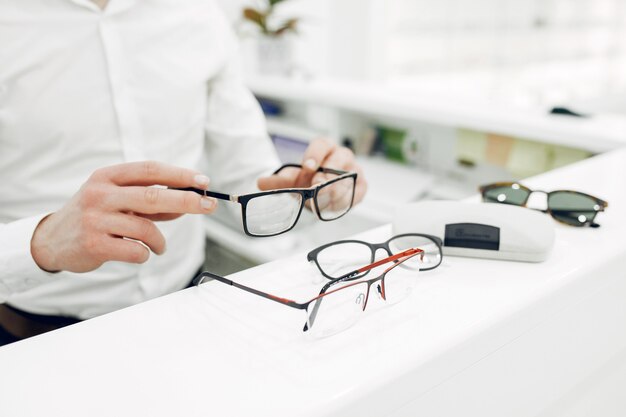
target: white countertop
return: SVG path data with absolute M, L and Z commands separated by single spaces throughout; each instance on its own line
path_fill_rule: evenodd
M 362 319 L 352 328 L 323 340 L 309 340 L 302 334 L 303 313 L 214 281 L 60 330 L 0 348 L 0 416 L 109 416 L 132 415 L 167 416 L 331 416 L 436 415 L 527 416 L 556 411 L 550 415 L 561 415 L 568 405 L 589 397 L 581 387 L 592 378 L 622 382 L 621 376 L 605 369 L 626 369 L 626 309 L 623 301 L 626 290 L 626 149 L 599 156 L 540 176 L 525 182 L 530 187 L 579 189 L 610 201 L 608 210 L 598 216 L 599 229 L 566 227 L 555 223 L 556 243 L 550 259 L 538 264 L 447 257 L 439 269 L 422 273 L 410 299 L 389 308 L 372 298 Z M 278 295 L 304 301 L 313 296 L 322 287 L 302 253 L 233 275 L 229 278 Z M 363 233 L 362 238 L 380 242 L 390 235 L 389 225 Z M 601 405 L 613 405 L 613 397 Z

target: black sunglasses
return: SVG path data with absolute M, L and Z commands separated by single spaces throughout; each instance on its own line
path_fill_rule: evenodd
M 482 186 L 479 189 L 482 195 L 483 201 L 514 205 L 526 207 L 529 198 L 532 193 L 544 193 L 547 197 L 547 209 L 541 211 L 549 214 L 559 222 L 572 226 L 580 227 L 584 226 L 597 227 L 601 226 L 594 221 L 598 213 L 604 211 L 608 206 L 607 202 L 599 198 L 581 192 L 569 190 L 557 190 L 549 192 L 538 190 L 532 190 L 517 182 L 500 182 Z

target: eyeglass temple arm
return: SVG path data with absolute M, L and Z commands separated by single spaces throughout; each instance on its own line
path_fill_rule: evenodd
M 330 168 L 322 167 L 318 167 L 317 171 L 315 172 L 329 173 L 337 175 L 341 175 L 349 173 L 348 171 L 338 170 Z M 284 169 L 289 168 L 298 168 L 302 169 L 302 165 L 298 164 L 285 164 L 278 168 L 275 172 L 274 170 L 273 175 L 277 174 Z
M 262 297 L 290 307 L 298 309 L 303 309 L 307 306 L 292 300 L 280 297 L 251 288 L 233 281 L 221 276 L 207 272 L 203 272 L 193 280 L 193 284 L 197 286 L 203 283 L 205 278 L 211 278 L 226 284 L 230 285 L 248 292 Z
M 231 201 L 231 195 L 217 192 L 199 189 L 197 188 L 189 187 L 187 188 L 170 188 L 172 189 L 182 191 L 188 191 L 196 193 L 202 196 L 212 197 L 218 199 Z
M 412 248 L 399 253 L 365 266 L 353 272 L 354 273 L 360 273 L 365 272 L 384 264 L 390 262 L 398 260 L 399 259 L 416 254 L 421 253 L 423 258 L 423 250 L 418 248 Z
M 370 270 L 384 264 L 397 261 L 398 259 L 411 257 L 417 254 L 421 254 L 422 259 L 423 257 L 424 251 L 418 248 L 412 248 L 383 259 L 346 274 L 343 276 L 329 282 L 323 287 L 319 294 L 320 295 L 324 294 L 330 287 L 337 283 L 344 281 L 348 281 L 357 274 Z M 309 331 L 309 323 L 311 328 L 313 325 L 322 300 L 322 296 L 316 300 L 308 320 L 303 329 L 303 331 Z

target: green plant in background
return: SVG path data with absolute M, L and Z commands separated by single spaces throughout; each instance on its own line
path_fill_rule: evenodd
M 405 151 L 406 131 L 404 130 L 383 126 L 378 126 L 378 132 L 380 139 L 380 144 L 386 158 L 400 162 L 407 162 Z
M 290 18 L 279 23 L 276 27 L 272 27 L 271 19 L 275 11 L 276 6 L 288 0 L 261 0 L 258 7 L 246 7 L 243 11 L 243 18 L 257 26 L 261 33 L 264 35 L 272 37 L 278 37 L 289 32 L 293 33 L 297 32 L 298 18 Z

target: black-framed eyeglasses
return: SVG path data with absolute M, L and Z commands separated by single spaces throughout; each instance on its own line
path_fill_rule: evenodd
M 399 253 L 409 248 L 417 247 L 423 250 L 423 255 L 421 259 L 416 258 L 404 262 L 403 267 L 418 268 L 422 271 L 432 270 L 440 265 L 442 261 L 442 242 L 440 238 L 431 235 L 414 233 L 407 233 L 394 236 L 382 243 L 371 243 L 359 240 L 343 240 L 329 243 L 321 246 L 307 253 L 307 260 L 314 263 L 324 277 L 331 279 L 337 279 L 348 273 L 356 266 L 374 262 L 378 250 L 383 250 L 389 256 Z M 369 271 L 362 273 L 366 275 Z
M 298 221 L 307 201 L 313 199 L 312 209 L 321 221 L 330 221 L 338 219 L 347 213 L 353 205 L 357 173 L 322 167 L 318 167 L 317 172 L 322 174 L 325 181 L 307 188 L 287 188 L 241 195 L 233 195 L 194 188 L 185 188 L 181 190 L 196 192 L 201 195 L 234 202 L 240 204 L 244 231 L 247 235 L 257 237 L 267 237 L 282 234 L 292 229 Z M 288 169 L 301 169 L 302 165 L 294 164 L 285 164 L 272 174 L 276 174 Z
M 412 248 L 352 271 L 343 277 L 330 281 L 325 285 L 317 296 L 305 302 L 299 302 L 267 293 L 241 284 L 221 276 L 208 272 L 203 272 L 194 279 L 193 283 L 198 286 L 208 279 L 212 279 L 298 310 L 306 312 L 306 321 L 302 331 L 322 337 L 336 333 L 348 327 L 358 319 L 360 313 L 365 310 L 369 296 L 370 288 L 375 284 L 377 295 L 383 300 L 390 304 L 394 304 L 406 298 L 411 292 L 415 282 L 416 270 L 398 268 L 402 263 L 415 257 L 420 257 L 424 252 L 418 248 Z M 391 263 L 380 275 L 365 281 L 355 278 L 370 270 Z M 339 287 L 331 289 L 334 285 Z
M 541 193 L 547 195 L 547 208 L 541 211 L 551 215 L 556 220 L 567 225 L 580 227 L 585 226 L 600 227 L 594 220 L 598 213 L 603 211 L 608 207 L 608 203 L 601 199 L 578 191 L 566 190 L 557 190 L 549 192 L 541 190 L 533 190 L 517 182 L 499 182 L 479 187 L 483 201 L 521 206 L 526 207 L 529 198 L 532 193 Z

